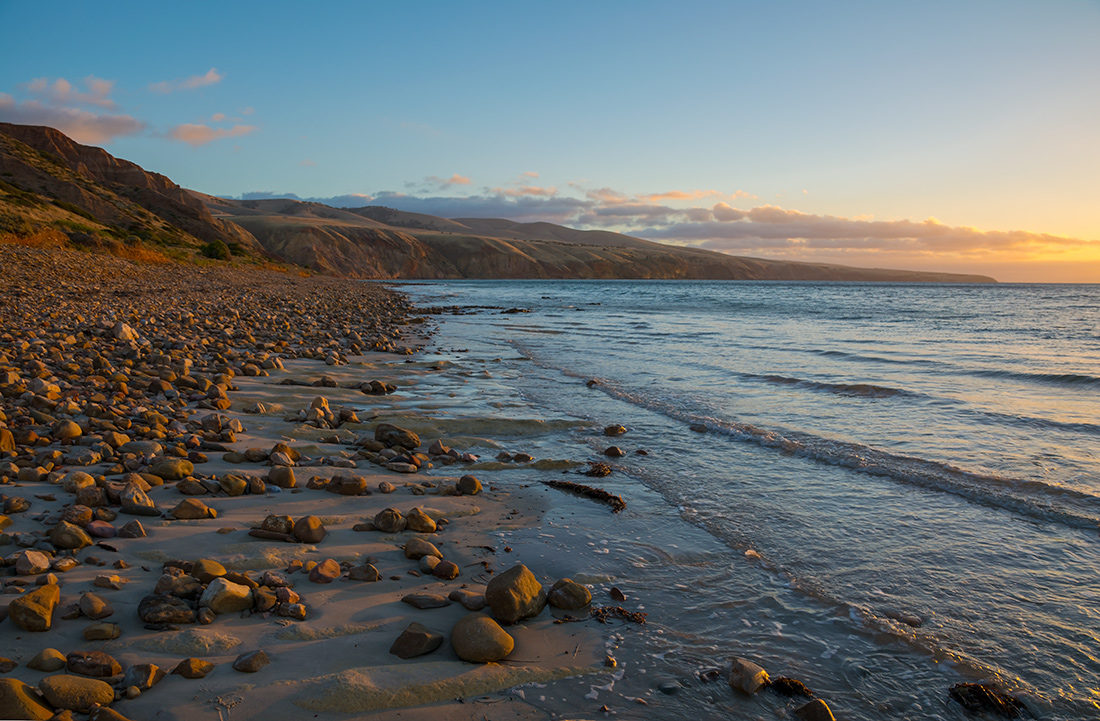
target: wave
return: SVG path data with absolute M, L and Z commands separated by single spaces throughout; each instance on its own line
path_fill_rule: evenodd
M 1078 387 L 1100 387 L 1100 377 L 1085 374 L 1055 373 L 1039 373 L 997 370 L 979 370 L 970 372 L 971 375 L 982 377 L 995 378 L 1059 385 L 1064 385 Z
M 1100 524 L 1100 497 L 1087 493 L 1037 480 L 987 474 L 966 470 L 942 462 L 891 453 L 857 443 L 824 438 L 806 432 L 768 429 L 746 423 L 712 417 L 664 399 L 621 388 L 609 381 L 601 380 L 596 388 L 613 397 L 658 413 L 689 425 L 702 424 L 710 431 L 793 455 L 928 489 L 951 493 L 975 502 L 1039 520 L 1058 522 L 1071 527 L 1095 530 Z
M 917 397 L 921 395 L 910 391 L 871 384 L 852 384 L 821 382 L 776 375 L 738 374 L 745 379 L 758 380 L 779 385 L 795 386 L 811 390 L 833 393 L 837 395 L 852 397 L 883 398 L 900 396 L 905 397 Z

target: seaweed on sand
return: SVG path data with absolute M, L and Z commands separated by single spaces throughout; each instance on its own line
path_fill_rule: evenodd
M 609 505 L 614 513 L 624 510 L 626 506 L 625 501 L 619 496 L 614 496 L 603 490 L 585 485 L 566 481 L 544 481 L 544 484 L 556 489 L 582 496 Z

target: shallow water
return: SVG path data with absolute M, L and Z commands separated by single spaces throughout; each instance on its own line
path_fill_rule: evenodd
M 694 672 L 738 654 L 756 659 L 775 674 L 798 677 L 825 696 L 842 719 L 966 717 L 945 691 L 957 681 L 991 679 L 1022 696 L 1036 718 L 1071 719 L 1100 716 L 1100 465 L 1100 286 L 981 286 L 597 281 L 464 282 L 401 285 L 422 305 L 484 306 L 471 315 L 444 316 L 426 364 L 447 361 L 402 392 L 423 400 L 426 425 L 490 461 L 501 447 L 545 459 L 598 460 L 607 444 L 650 451 L 611 462 L 616 473 L 593 483 L 625 497 L 629 511 L 615 516 L 562 501 L 570 515 L 549 519 L 536 541 L 595 550 L 552 559 L 577 575 L 613 579 L 645 599 L 651 631 L 622 636 L 646 662 L 626 673 L 614 693 L 641 695 L 656 677 L 681 679 L 685 692 L 659 698 L 664 718 L 698 718 L 700 704 L 772 718 L 789 708 L 774 699 L 737 700 L 698 680 Z M 495 473 L 525 479 L 580 478 L 518 467 Z M 618 440 L 604 439 L 597 429 L 620 422 L 631 430 Z M 506 315 L 485 305 L 531 311 Z

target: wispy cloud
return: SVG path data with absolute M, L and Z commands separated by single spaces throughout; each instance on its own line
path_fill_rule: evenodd
M 466 186 L 470 185 L 472 181 L 469 177 L 463 176 L 455 172 L 450 178 L 443 178 L 439 176 L 430 176 L 425 178 L 425 182 L 430 185 L 441 189 L 443 188 L 457 186 Z
M 317 165 L 317 163 L 311 159 L 306 158 L 300 161 L 298 165 L 302 167 L 313 167 Z
M 216 128 L 203 124 L 180 124 L 168 130 L 167 137 L 174 140 L 186 143 L 194 147 L 202 146 L 214 141 L 226 138 L 247 136 L 256 130 L 256 126 L 244 125 L 235 125 L 231 128 Z
M 9 94 L 0 93 L 0 120 L 19 124 L 44 125 L 56 128 L 80 143 L 97 145 L 106 144 L 118 137 L 138 134 L 146 130 L 146 124 L 130 115 L 99 113 L 80 108 L 56 106 L 35 100 L 18 101 Z
M 64 78 L 49 79 L 44 77 L 35 79 L 26 84 L 26 90 L 50 104 L 63 106 L 78 105 L 92 105 L 112 110 L 118 106 L 109 96 L 116 81 L 98 78 L 91 74 L 82 80 L 86 91 L 79 91 L 71 82 Z
M 148 86 L 151 91 L 156 93 L 165 94 L 183 90 L 191 90 L 219 83 L 225 77 L 214 68 L 212 68 L 202 75 L 195 75 L 182 79 L 170 81 L 164 81 L 153 83 Z

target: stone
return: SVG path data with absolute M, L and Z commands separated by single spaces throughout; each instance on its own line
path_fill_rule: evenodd
M 421 610 L 435 608 L 441 608 L 451 605 L 451 601 L 441 595 L 425 593 L 414 593 L 402 597 L 401 601 L 416 608 Z
M 28 719 L 36 721 L 45 721 L 52 718 L 54 714 L 52 708 L 43 702 L 36 693 L 34 687 L 16 679 L 4 678 L 0 680 L 0 718 L 9 719 Z
M 384 533 L 396 533 L 404 531 L 407 527 L 407 520 L 397 509 L 391 508 L 387 508 L 377 514 L 373 520 L 376 529 Z
M 188 498 L 181 502 L 169 512 L 174 518 L 183 520 L 194 519 L 216 518 L 217 514 L 215 510 L 207 506 L 202 502 L 194 498 Z
M 339 578 L 342 572 L 340 565 L 333 559 L 329 558 L 322 561 L 312 568 L 309 572 L 309 580 L 314 583 L 325 584 L 330 583 Z
M 383 443 L 389 447 L 401 447 L 409 450 L 413 450 L 420 446 L 421 441 L 418 435 L 410 431 L 391 424 L 383 424 L 377 426 L 375 430 L 375 440 Z
M 80 437 L 83 433 L 81 427 L 76 423 L 70 420 L 61 420 L 51 425 L 50 436 L 57 440 L 66 440 Z
M 60 599 L 60 589 L 55 585 L 51 584 L 39 587 L 32 591 L 11 601 L 8 607 L 9 618 L 18 626 L 27 631 L 37 632 L 48 631 L 52 624 L 52 614 Z
M 83 615 L 93 620 L 99 620 L 111 616 L 114 612 L 112 605 L 105 599 L 95 593 L 87 592 L 82 595 L 78 603 L 79 609 Z
M 457 655 L 463 660 L 476 663 L 484 663 L 500 661 L 508 656 L 514 648 L 514 639 L 493 619 L 483 614 L 470 614 L 460 619 L 453 627 L 451 633 L 451 644 Z
M 154 594 L 174 596 L 180 598 L 196 598 L 205 590 L 199 580 L 189 575 L 175 575 L 171 573 L 165 573 L 158 580 L 154 589 Z
M 474 592 L 467 589 L 456 589 L 451 591 L 448 597 L 449 599 L 458 603 L 468 610 L 475 612 L 483 610 L 488 604 L 484 594 Z
M 415 532 L 424 533 L 435 533 L 437 529 L 437 523 L 432 519 L 418 507 L 411 509 L 406 517 L 407 529 Z
M 1021 712 L 1027 712 L 1027 707 L 1017 698 L 1005 693 L 994 687 L 977 683 L 962 682 L 954 684 L 949 690 L 949 696 L 963 706 L 966 711 L 972 714 L 991 714 L 1005 718 L 1017 718 Z
M 392 483 L 388 481 L 381 481 L 378 485 L 379 491 L 384 494 L 390 494 L 396 491 L 396 486 Z
M 85 640 L 91 641 L 112 640 L 121 637 L 121 629 L 118 624 L 105 622 L 90 625 L 85 628 L 82 634 Z
M 283 488 L 292 488 L 296 487 L 296 480 L 293 468 L 286 466 L 275 466 L 269 472 L 267 478 L 267 483 Z
M 130 665 L 125 674 L 121 685 L 125 688 L 132 687 L 136 687 L 142 691 L 148 690 L 161 681 L 167 673 L 157 665 L 148 663 Z
M 256 672 L 261 668 L 269 664 L 270 660 L 263 650 L 258 650 L 239 655 L 232 665 L 235 670 L 247 673 L 252 673 Z
M 442 559 L 433 555 L 424 555 L 419 560 L 418 567 L 421 573 L 429 574 L 433 572 L 436 566 L 440 563 Z
M 112 590 L 121 590 L 129 580 L 121 577 L 116 574 L 100 574 L 95 577 L 93 581 L 94 586 L 100 588 L 104 588 Z
M 417 622 L 412 622 L 394 642 L 388 652 L 405 660 L 430 653 L 442 646 L 444 639 L 442 635 L 434 632 Z
M 107 653 L 100 651 L 76 651 L 66 655 L 68 673 L 97 678 L 109 677 L 121 674 L 121 664 Z
M 761 666 L 742 658 L 734 658 L 729 681 L 729 687 L 751 695 L 756 693 L 768 685 L 769 681 L 769 675 Z
M 89 534 L 80 527 L 65 521 L 60 521 L 50 532 L 50 539 L 54 546 L 60 549 L 78 549 L 92 545 L 93 542 Z
M 129 718 L 112 708 L 103 706 L 97 706 L 89 710 L 89 721 L 131 721 Z M 126 687 L 125 694 L 126 698 L 130 699 L 137 698 L 140 694 L 140 689 L 134 686 Z
M 527 618 L 539 615 L 547 602 L 547 592 L 527 567 L 522 564 L 518 564 L 491 579 L 486 587 L 485 595 L 491 610 L 492 617 L 505 625 L 510 625 Z
M 432 575 L 442 580 L 452 580 L 460 575 L 460 570 L 456 563 L 446 560 L 442 560 L 431 570 Z
M 118 531 L 118 537 L 123 538 L 139 538 L 146 537 L 146 532 L 143 526 L 138 520 L 134 519 L 123 525 Z
M 365 565 L 354 567 L 349 571 L 349 579 L 354 581 L 375 582 L 381 580 L 381 574 L 375 566 L 366 563 Z
M 423 557 L 429 555 L 442 559 L 442 554 L 435 545 L 421 538 L 413 537 L 404 545 L 404 554 L 406 558 L 413 560 L 418 560 Z
M 367 479 L 361 476 L 335 476 L 325 488 L 326 491 L 340 495 L 351 496 L 355 496 L 369 494 L 367 487 Z
M 95 484 L 94 478 L 88 473 L 81 471 L 72 471 L 65 476 L 62 481 L 62 487 L 65 492 L 75 494 L 81 489 L 94 486 Z
M 194 466 L 190 461 L 180 458 L 171 458 L 162 460 L 150 467 L 149 472 L 167 481 L 175 481 L 182 480 L 190 476 L 194 473 Z
M 234 583 L 223 578 L 215 578 L 210 583 L 199 599 L 199 606 L 208 608 L 217 614 L 221 614 L 242 611 L 252 608 L 254 600 L 252 590 L 245 585 Z
M 816 699 L 804 705 L 794 709 L 794 716 L 803 721 L 835 721 L 835 718 L 830 708 L 824 700 Z
M 114 538 L 117 534 L 117 529 L 111 524 L 105 521 L 97 520 L 93 520 L 86 525 L 85 529 L 92 538 Z
M 618 436 L 627 432 L 627 428 L 626 428 L 620 424 L 613 424 L 604 428 L 603 432 L 605 436 Z
M 39 683 L 39 687 L 48 703 L 57 708 L 85 712 L 92 706 L 96 704 L 107 706 L 114 702 L 114 689 L 107 683 L 97 679 L 65 674 L 60 674 L 43 678 Z
M 327 531 L 319 518 L 313 515 L 309 515 L 301 518 L 296 521 L 293 528 L 293 534 L 295 538 L 304 543 L 316 544 L 321 542 L 327 534 Z
M 6 674 L 17 668 L 19 664 L 15 661 L 9 658 L 4 657 L 0 657 L 0 673 Z
M 46 672 L 53 672 L 65 668 L 67 661 L 65 656 L 58 650 L 51 648 L 45 648 L 37 654 L 26 664 L 28 668 L 35 670 Z M 1 713 L 0 717 L 4 717 Z
M 192 657 L 183 660 L 172 670 L 172 674 L 180 675 L 187 679 L 200 679 L 205 677 L 214 668 L 214 664 L 199 658 Z
M 464 475 L 459 480 L 456 487 L 459 492 L 463 495 L 476 495 L 482 491 L 482 485 L 479 479 L 471 475 Z
M 15 560 L 15 569 L 17 575 L 26 576 L 37 575 L 45 572 L 49 570 L 51 566 L 51 558 L 43 552 L 29 549 L 25 549 L 17 554 Z
M 138 611 L 139 618 L 145 623 L 154 624 L 181 624 L 194 623 L 196 619 L 195 612 L 185 600 L 174 596 L 158 594 L 146 596 L 139 602 Z
M 568 578 L 562 578 L 552 586 L 548 596 L 548 602 L 552 607 L 564 610 L 578 610 L 590 604 L 592 600 L 592 595 L 589 589 L 583 585 L 575 582 Z
M 200 583 L 207 584 L 216 579 L 226 575 L 226 568 L 220 563 L 211 559 L 199 559 L 193 563 L 189 574 L 198 580 Z
M 220 487 L 228 496 L 232 497 L 243 496 L 249 485 L 249 481 L 239 476 L 231 475 L 222 475 L 217 481 Z

